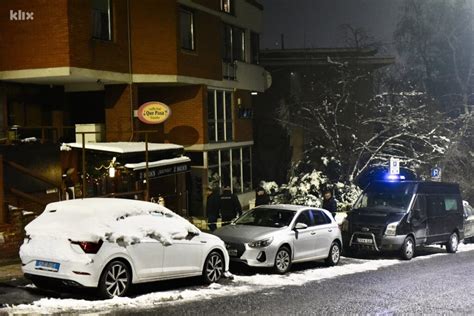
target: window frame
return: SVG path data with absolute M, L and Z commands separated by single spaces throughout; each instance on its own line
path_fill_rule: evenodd
M 208 129 L 207 136 L 209 143 L 216 143 L 229 142 L 233 141 L 234 137 L 234 105 L 233 103 L 234 95 L 232 91 L 224 90 L 212 89 L 208 89 L 208 95 L 207 93 L 208 101 L 207 122 L 208 128 L 212 123 L 214 126 L 214 134 L 212 138 Z M 218 94 L 221 93 L 222 97 L 222 108 L 220 112 L 218 108 Z M 223 133 L 223 137 L 222 140 L 219 136 L 219 127 L 222 123 Z M 227 101 L 226 94 L 230 94 L 230 106 L 231 107 L 227 108 Z M 213 117 L 211 117 L 209 109 L 210 105 L 214 107 L 212 114 Z M 228 133 L 227 127 L 230 126 L 230 133 Z M 228 116 L 227 110 L 230 110 L 230 116 Z M 222 117 L 218 117 L 219 113 L 222 113 Z M 208 100 L 213 100 L 212 105 Z
M 252 146 L 245 146 L 241 147 L 236 147 L 206 151 L 207 160 L 208 180 L 208 184 L 210 184 L 211 175 L 209 171 L 217 168 L 219 179 L 218 183 L 221 188 L 223 184 L 223 167 L 229 166 L 229 184 L 233 192 L 237 194 L 241 194 L 253 191 L 252 180 L 252 160 L 246 161 L 248 160 L 243 159 L 243 148 L 249 148 L 250 156 L 252 152 Z M 243 166 L 247 161 L 249 163 L 250 173 L 249 184 L 248 190 L 245 190 L 245 186 Z M 239 192 L 235 191 L 233 179 L 234 175 L 234 169 L 238 168 L 239 172 L 235 174 L 240 174 L 239 182 L 240 188 Z M 209 162 L 210 153 L 214 153 L 217 152 L 217 156 L 218 158 L 217 163 L 211 164 Z M 223 156 L 222 152 L 227 151 L 228 153 L 229 160 L 223 162 Z M 234 150 L 238 150 L 239 157 L 235 160 L 234 154 Z
M 241 27 L 226 23 L 223 23 L 222 44 L 223 44 L 222 51 L 222 57 L 224 62 L 228 63 L 232 63 L 236 61 L 246 62 L 247 60 L 246 55 L 247 51 L 246 38 L 246 29 Z M 239 50 L 241 54 L 241 58 L 236 58 L 235 54 L 234 32 L 238 30 L 241 32 L 240 40 L 241 42 L 241 46 Z M 227 39 L 230 41 L 229 43 L 225 40 Z M 230 56 L 226 56 L 228 52 Z M 231 31 L 228 33 L 227 35 L 227 31 Z
M 180 49 L 187 51 L 194 52 L 196 51 L 196 46 L 195 25 L 195 12 L 191 9 L 184 7 L 180 6 L 178 11 L 179 17 L 179 41 Z M 184 47 L 183 43 L 181 18 L 183 13 L 189 14 L 190 18 L 190 31 L 189 29 L 190 34 L 191 44 L 191 48 L 187 47 Z
M 220 0 L 220 8 L 221 12 L 232 15 L 235 15 L 235 2 L 232 0 Z M 227 4 L 229 9 L 227 10 L 225 9 L 225 5 Z
M 113 21 L 113 17 L 112 0 L 104 0 L 107 1 L 107 8 L 108 26 L 107 24 L 108 32 L 108 38 L 104 38 L 95 36 L 96 30 L 95 31 L 94 13 L 92 19 L 93 19 L 92 24 L 92 39 L 100 41 L 109 42 L 113 41 L 113 29 L 112 25 Z M 103 12 L 102 11 L 97 9 L 93 6 L 93 0 L 91 5 L 92 9 L 92 12 L 99 11 Z

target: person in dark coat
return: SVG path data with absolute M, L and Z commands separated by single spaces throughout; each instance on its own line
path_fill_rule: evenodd
M 336 217 L 337 205 L 337 203 L 333 196 L 331 191 L 329 190 L 327 190 L 323 192 L 323 199 L 322 208 L 327 210 L 328 211 L 332 214 L 334 218 Z
M 242 208 L 237 195 L 232 192 L 230 187 L 231 186 L 227 185 L 223 187 L 223 192 L 220 197 L 220 209 L 223 225 L 227 225 L 231 221 L 238 216 L 240 216 L 242 212 Z
M 214 188 L 208 187 L 207 190 L 207 195 L 206 212 L 208 220 L 208 225 L 209 229 L 211 232 L 215 230 L 217 228 L 216 223 L 219 216 L 220 206 L 220 195 L 219 188 Z
M 267 205 L 270 203 L 270 199 L 268 195 L 262 185 L 262 182 L 256 190 L 256 195 L 255 206 L 266 205 Z

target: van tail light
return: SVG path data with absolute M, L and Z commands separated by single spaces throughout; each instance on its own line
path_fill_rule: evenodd
M 91 242 L 75 241 L 71 241 L 71 244 L 75 244 L 80 246 L 83 251 L 88 254 L 96 254 L 102 246 L 103 242 L 101 239 L 99 242 Z

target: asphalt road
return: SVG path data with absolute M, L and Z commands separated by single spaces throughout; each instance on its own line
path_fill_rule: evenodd
M 406 262 L 373 271 L 351 274 L 321 281 L 309 282 L 302 286 L 276 287 L 246 294 L 233 295 L 186 303 L 178 301 L 174 303 L 164 304 L 148 310 L 138 309 L 107 311 L 103 314 L 115 315 L 226 315 L 247 314 L 251 315 L 340 314 L 369 314 L 388 315 L 404 313 L 425 314 L 460 313 L 473 314 L 474 307 L 474 250 L 451 255 L 435 256 L 420 260 Z M 16 304 L 32 302 L 42 297 L 82 298 L 94 300 L 93 295 L 84 292 L 59 294 L 50 292 L 42 292 L 37 289 L 27 288 L 24 279 L 0 285 L 0 303 Z M 198 284 L 198 280 L 188 279 L 183 281 L 163 282 L 137 287 L 134 291 L 133 296 L 164 290 L 185 288 Z M 315 263 L 294 266 L 298 271 L 317 267 L 322 264 Z M 250 275 L 256 272 L 248 270 L 236 271 L 240 274 Z M 434 252 L 444 253 L 443 249 Z
M 152 310 L 140 311 L 139 315 L 233 315 L 237 314 L 256 315 L 281 315 L 366 314 L 388 315 L 405 313 L 416 314 L 439 314 L 444 313 L 463 314 L 472 314 L 474 310 L 474 251 L 452 255 L 436 256 L 425 260 L 413 261 L 372 271 L 343 276 L 332 279 L 308 283 L 304 286 L 296 286 L 270 289 L 243 295 L 222 297 L 204 301 L 181 304 L 166 305 Z M 136 313 L 130 310 L 112 313 L 116 315 L 127 315 Z

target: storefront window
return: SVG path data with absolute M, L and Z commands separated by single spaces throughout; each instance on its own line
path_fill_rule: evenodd
M 208 137 L 210 142 L 225 142 L 232 141 L 233 137 L 232 105 L 232 92 L 228 91 L 214 90 L 208 90 Z
M 253 190 L 252 183 L 251 147 L 244 147 L 242 148 L 227 149 L 218 151 L 208 151 L 209 185 L 220 185 L 218 186 L 230 185 L 233 192 L 238 194 Z

